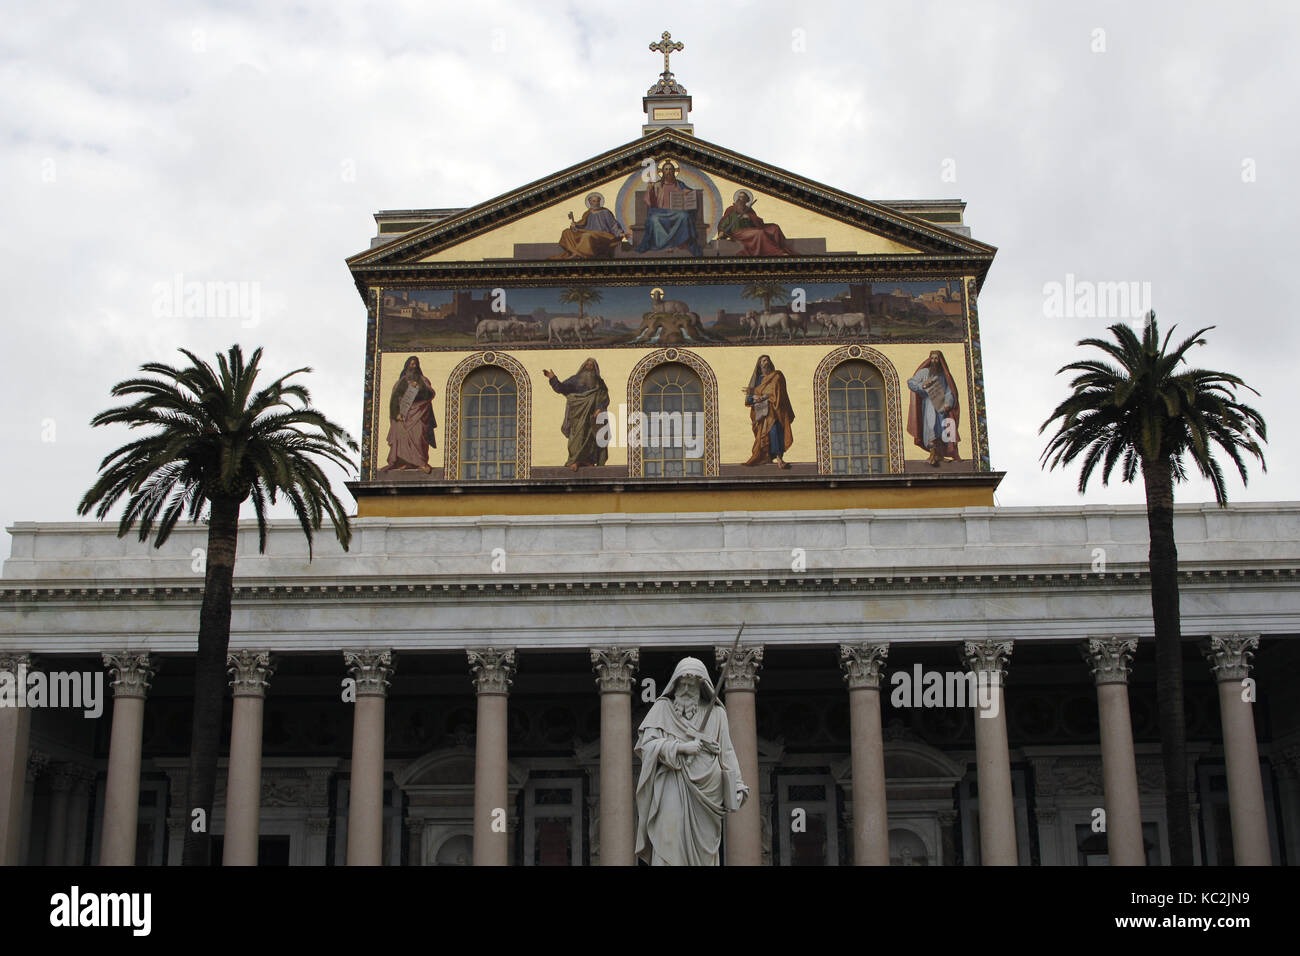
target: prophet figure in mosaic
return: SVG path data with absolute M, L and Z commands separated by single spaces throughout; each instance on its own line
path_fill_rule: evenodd
M 929 452 L 927 463 L 939 468 L 943 459 L 959 460 L 958 451 L 960 411 L 956 385 L 941 351 L 935 349 L 906 384 L 911 392 L 907 428 L 917 446 Z
M 679 662 L 664 691 L 640 725 L 636 747 L 642 765 L 636 789 L 637 826 L 636 855 L 651 865 L 718 866 L 724 814 L 740 809 L 750 792 L 744 783 L 730 735 L 726 713 L 702 660 L 688 656 Z
M 428 460 L 429 450 L 436 447 L 436 418 L 431 404 L 436 394 L 429 379 L 423 375 L 418 356 L 409 356 L 390 395 L 390 424 L 387 440 L 390 449 L 386 465 L 380 471 L 419 469 L 427 474 L 432 470 Z
M 744 390 L 746 395 L 745 404 L 749 406 L 754 443 L 750 459 L 744 463 L 750 466 L 775 462 L 780 469 L 790 468 L 783 458 L 793 441 L 792 423 L 795 417 L 788 395 L 784 375 L 776 369 L 769 355 L 760 355 L 748 386 Z
M 608 450 L 605 443 L 597 439 L 601 429 L 601 415 L 608 412 L 610 398 L 606 384 L 601 376 L 598 364 L 594 358 L 587 358 L 576 373 L 563 381 L 550 369 L 542 370 L 553 390 L 566 398 L 566 410 L 561 432 L 568 440 L 568 459 L 565 467 L 576 472 L 582 466 L 603 466 L 608 458 Z

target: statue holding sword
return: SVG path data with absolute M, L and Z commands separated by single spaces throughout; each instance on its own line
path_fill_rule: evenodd
M 724 814 L 740 809 L 750 792 L 743 781 L 730 736 L 726 712 L 717 697 L 726 681 L 724 675 L 716 690 L 702 661 L 689 656 L 678 663 L 664 691 L 640 725 L 636 751 L 642 762 L 636 790 L 637 822 L 636 854 L 652 865 L 718 865 Z

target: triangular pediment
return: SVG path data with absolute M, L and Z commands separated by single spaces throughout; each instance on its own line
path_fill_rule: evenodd
M 963 258 L 982 274 L 995 248 L 885 204 L 865 200 L 672 129 L 664 129 L 488 201 L 414 229 L 347 260 L 356 274 L 424 264 L 607 261 L 650 259 L 721 259 L 853 257 Z M 666 160 L 674 167 L 671 173 L 661 173 Z

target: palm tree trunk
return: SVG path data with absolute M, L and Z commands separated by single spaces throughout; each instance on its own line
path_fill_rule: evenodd
M 210 825 L 212 817 L 217 766 L 221 741 L 233 588 L 233 575 L 237 542 L 237 525 L 240 502 L 234 499 L 213 499 L 211 503 L 205 583 L 200 616 L 194 690 L 192 734 L 185 813 L 189 824 L 185 837 L 182 863 L 186 866 L 207 866 L 210 862 Z M 195 832 L 194 813 L 195 809 L 202 809 L 205 825 L 201 832 Z
M 1172 866 L 1189 866 L 1193 864 L 1191 817 L 1187 780 L 1186 725 L 1184 711 L 1183 667 L 1177 568 L 1177 555 L 1173 524 L 1173 489 L 1172 472 L 1167 459 L 1156 462 L 1144 462 L 1142 467 L 1146 493 L 1150 544 L 1149 566 L 1156 649 L 1156 678 L 1158 726 L 1162 746 L 1166 813 Z

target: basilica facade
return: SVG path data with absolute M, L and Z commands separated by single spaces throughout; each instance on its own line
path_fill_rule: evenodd
M 725 678 L 725 710 L 750 800 L 725 822 L 727 865 L 1158 865 L 1170 859 L 1155 704 L 1145 509 L 1129 507 L 994 507 L 980 333 L 979 297 L 996 249 L 972 237 L 960 200 L 868 201 L 697 138 L 664 34 L 664 71 L 646 94 L 640 138 L 471 208 L 381 211 L 370 247 L 348 259 L 366 329 L 362 442 L 351 550 L 319 541 L 311 559 L 296 523 L 273 523 L 265 555 L 253 527 L 241 528 L 231 637 L 228 741 L 211 829 L 215 861 L 231 864 L 633 865 L 637 727 L 682 656 L 698 657 Z M 71 708 L 0 707 L 0 856 L 7 864 L 177 863 L 191 813 L 184 803 L 203 528 L 180 528 L 156 551 L 94 523 L 16 524 L 0 588 L 0 671 L 107 675 L 112 697 L 97 720 Z M 1179 506 L 1177 518 L 1196 860 L 1207 865 L 1293 863 L 1300 859 L 1300 707 L 1285 692 L 1300 672 L 1300 505 Z

